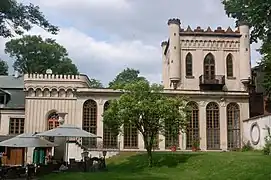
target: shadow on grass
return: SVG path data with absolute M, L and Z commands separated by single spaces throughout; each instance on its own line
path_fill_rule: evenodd
M 112 162 L 108 164 L 108 169 L 109 171 L 128 172 L 139 172 L 144 170 L 148 168 L 148 158 L 146 153 L 141 153 L 139 154 L 133 155 L 125 158 L 125 160 L 121 162 Z M 164 167 L 173 168 L 181 164 L 186 162 L 189 158 L 198 156 L 203 154 L 197 153 L 184 153 L 174 152 L 176 153 L 168 152 L 154 152 L 153 155 L 153 167 L 151 168 Z
M 159 168 L 162 167 L 171 168 L 175 168 L 182 165 L 184 163 L 189 159 L 203 154 L 199 153 L 182 153 L 174 152 L 176 153 L 168 152 L 153 152 L 153 165 L 152 169 L 148 169 L 148 159 L 146 153 L 129 154 L 117 156 L 112 158 L 108 161 L 108 171 L 104 172 L 80 173 L 65 173 L 57 175 L 50 175 L 40 179 L 45 180 L 49 180 L 53 179 L 62 180 L 71 180 L 75 179 L 80 180 L 104 180 L 102 179 L 109 180 L 170 180 L 169 174 L 165 173 L 158 173 L 160 172 Z

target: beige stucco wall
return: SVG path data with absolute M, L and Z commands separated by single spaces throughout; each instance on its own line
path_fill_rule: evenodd
M 0 135 L 8 135 L 9 133 L 9 124 L 10 118 L 25 118 L 25 111 L 23 110 L 16 110 L 12 109 L 8 110 L 3 109 L 1 110 L 0 111 Z
M 104 104 L 107 100 L 118 98 L 120 94 L 120 92 L 109 89 L 92 89 L 84 87 L 73 88 L 73 94 L 68 96 L 61 95 L 59 92 L 57 96 L 52 97 L 47 95 L 42 91 L 39 93 L 33 91 L 33 89 L 40 91 L 35 85 L 35 82 L 40 89 L 45 90 L 40 82 L 43 79 L 35 80 L 31 80 L 31 88 L 27 89 L 32 92 L 27 92 L 26 101 L 26 108 L 25 112 L 26 122 L 26 132 L 38 132 L 45 131 L 47 127 L 47 119 L 48 113 L 54 110 L 58 112 L 68 113 L 65 118 L 65 123 L 77 125 L 78 127 L 82 127 L 83 107 L 84 102 L 90 99 L 94 100 L 97 104 L 97 135 L 103 136 L 103 120 L 102 116 L 103 112 Z M 177 95 L 177 94 L 188 97 L 193 101 L 197 102 L 199 107 L 200 136 L 201 138 L 201 149 L 206 151 L 206 107 L 209 102 L 215 102 L 219 104 L 221 149 L 226 151 L 227 147 L 227 131 L 226 108 L 228 103 L 236 102 L 240 108 L 240 120 L 247 119 L 249 116 L 248 94 L 240 92 L 239 93 L 229 92 L 208 92 L 186 91 L 175 91 L 169 90 L 164 92 L 170 95 Z M 120 149 L 129 151 L 140 150 L 144 150 L 144 145 L 142 135 L 139 133 L 138 140 L 138 149 L 123 149 L 123 134 L 120 134 L 118 138 L 120 142 Z M 182 150 L 186 150 L 186 137 L 181 132 L 179 139 L 179 146 Z M 160 141 L 159 146 L 159 150 L 165 150 L 165 143 L 163 135 L 161 133 L 159 136 Z M 65 92 L 68 92 L 69 88 L 68 86 Z M 47 82 L 46 86 L 51 86 Z M 26 81 L 26 87 L 29 87 Z M 60 90 L 57 85 L 56 89 Z
M 271 115 L 264 115 L 266 116 L 252 117 L 254 118 L 244 120 L 243 125 L 243 136 L 245 143 L 249 141 L 251 144 L 255 149 L 261 149 L 264 147 L 265 143 L 265 138 L 268 134 L 266 127 L 266 126 L 270 128 L 271 128 Z M 257 125 L 253 127 L 254 124 L 256 124 Z M 254 142 L 256 143 L 253 143 Z

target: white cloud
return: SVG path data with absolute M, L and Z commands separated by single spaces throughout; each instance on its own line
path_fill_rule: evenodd
M 54 1 L 48 0 L 46 1 L 42 0 L 38 0 L 34 3 L 37 3 L 41 5 L 42 6 L 46 6 L 52 8 L 66 9 L 70 9 L 77 8 L 77 10 L 80 9 L 92 9 L 96 8 L 103 9 L 109 9 L 122 10 L 130 8 L 130 5 L 127 0 L 75 0 L 60 0 Z
M 50 37 L 57 40 L 56 41 L 60 44 L 64 46 L 68 51 L 70 56 L 82 72 L 95 77 L 99 79 L 102 78 L 103 82 L 110 80 L 125 67 L 133 67 L 137 69 L 141 68 L 141 73 L 146 74 L 153 76 L 153 74 L 160 74 L 160 50 L 153 46 L 143 44 L 140 40 L 134 41 L 124 41 L 114 42 L 98 41 L 94 38 L 87 35 L 74 28 L 70 28 L 61 28 L 61 29 L 58 35 L 52 35 L 46 32 L 39 28 L 34 28 L 31 32 L 26 34 L 39 34 L 43 37 L 46 38 Z M 144 67 L 149 67 L 153 64 L 155 65 L 152 69 L 144 68 Z M 4 48 L 4 40 L 0 47 Z M 158 78 L 153 80 L 158 81 Z
M 172 17 L 177 17 L 181 19 L 183 28 L 190 24 L 194 28 L 199 25 L 204 28 L 211 26 L 213 30 L 218 26 L 225 28 L 234 26 L 234 20 L 228 18 L 225 14 L 224 9 L 220 1 L 216 0 L 167 0 L 99 0 L 18 0 L 25 3 L 30 2 L 40 6 L 41 10 L 52 23 L 58 25 L 61 29 L 59 35 L 53 36 L 36 27 L 30 34 L 41 34 L 45 37 L 53 37 L 68 50 L 70 56 L 78 66 L 80 71 L 87 74 L 91 77 L 101 79 L 104 83 L 112 80 L 123 68 L 128 67 L 139 69 L 143 75 L 146 75 L 149 80 L 160 83 L 162 64 L 160 46 L 160 42 L 168 38 L 167 20 Z M 252 64 L 255 64 L 255 60 L 259 59 L 259 55 L 254 51 L 258 45 L 252 45 Z M 0 40 L 0 47 L 2 50 L 4 42 Z M 0 52 L 1 57 L 5 56 Z

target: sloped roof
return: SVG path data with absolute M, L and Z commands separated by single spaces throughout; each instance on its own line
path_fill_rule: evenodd
M 6 104 L 5 108 L 24 108 L 25 106 L 25 91 L 24 93 L 23 89 L 9 89 L 8 92 L 10 93 L 11 97 L 10 101 Z
M 17 78 L 13 76 L 0 76 L 0 87 L 1 91 L 10 95 L 10 99 L 4 108 L 4 109 L 9 108 L 24 108 L 25 106 L 25 94 L 23 90 L 24 86 L 24 82 L 23 77 L 19 77 Z
M 19 77 L 17 78 L 13 76 L 0 76 L 0 88 L 4 89 L 9 88 L 7 89 L 12 88 L 19 88 L 23 89 L 24 87 L 24 82 L 23 77 Z

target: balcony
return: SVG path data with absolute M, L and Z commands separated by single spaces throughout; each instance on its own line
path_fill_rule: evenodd
M 225 85 L 225 75 L 216 75 L 210 76 L 202 75 L 199 77 L 199 81 L 200 89 L 203 90 L 222 90 L 224 85 Z

